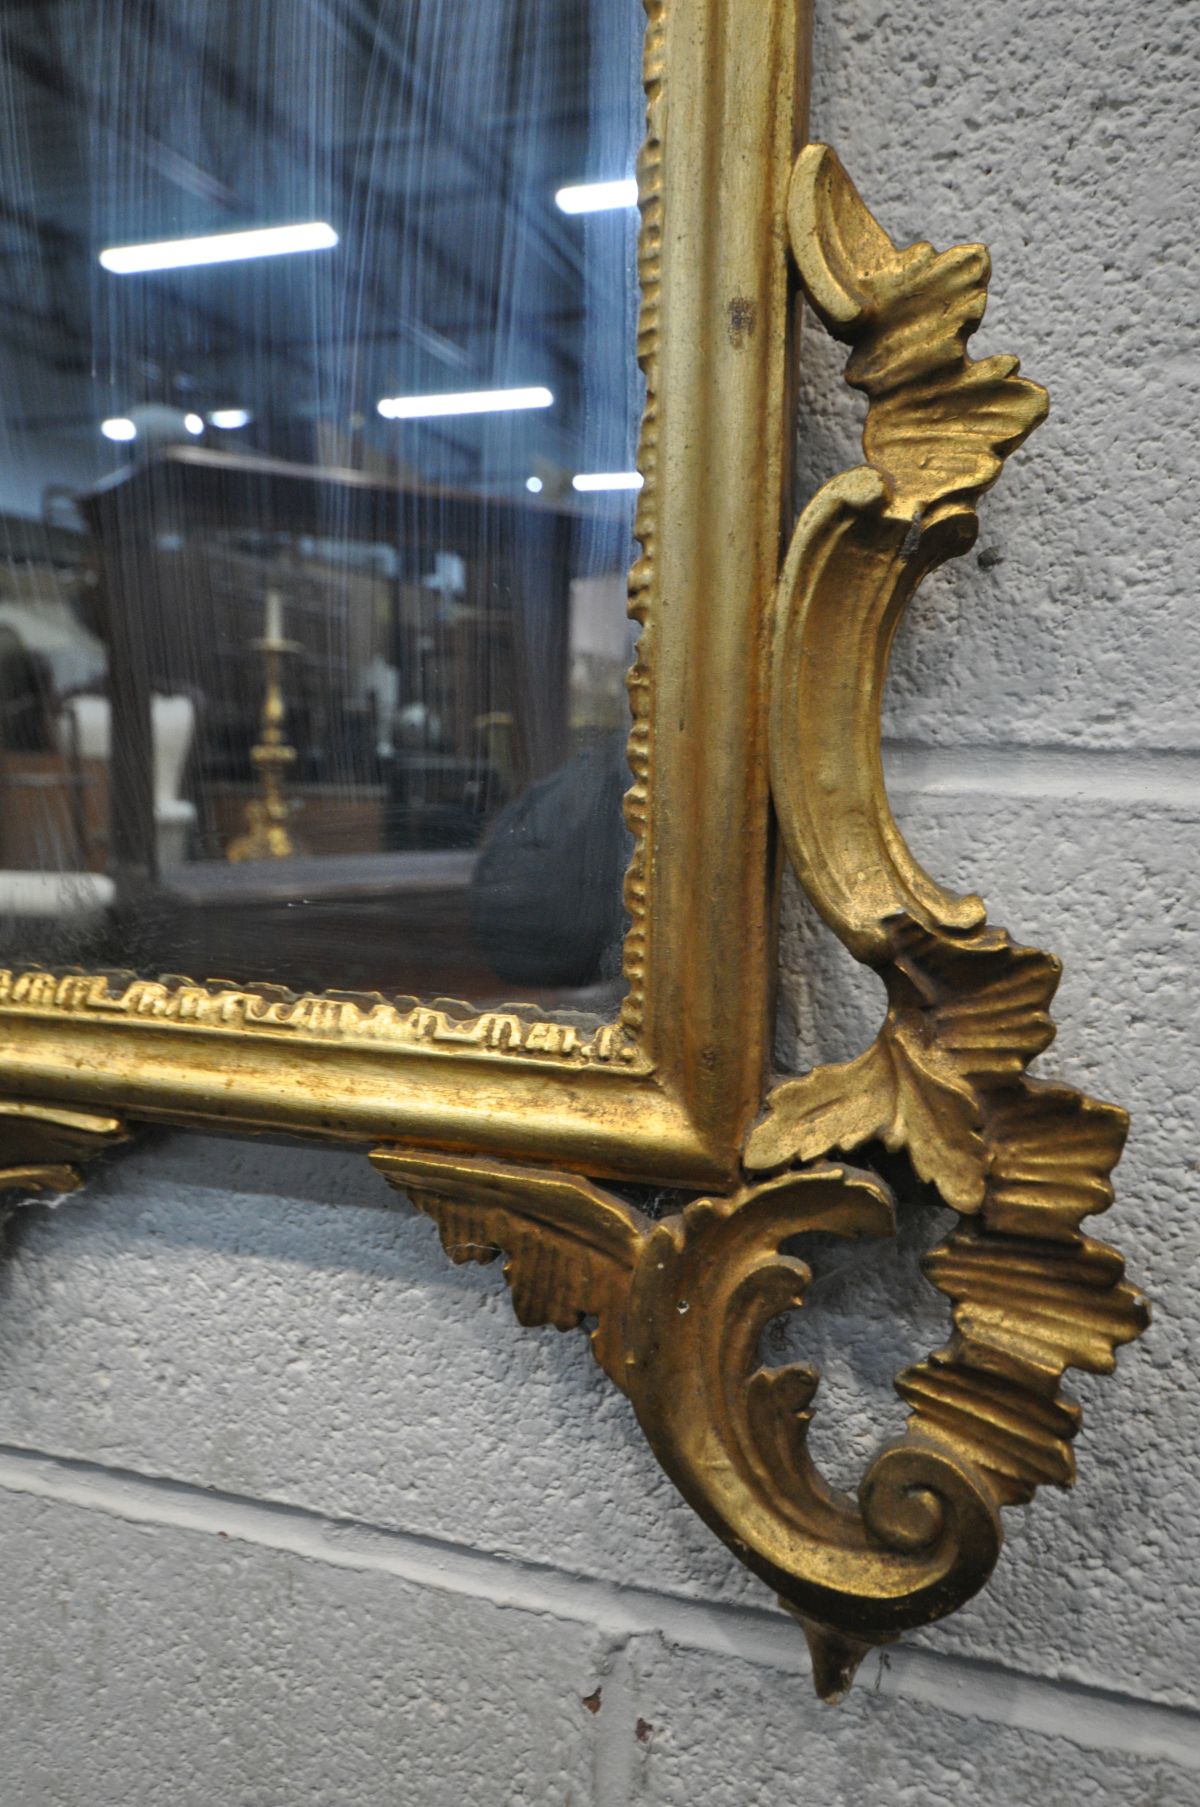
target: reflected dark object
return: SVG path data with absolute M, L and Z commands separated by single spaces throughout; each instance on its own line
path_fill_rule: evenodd
M 623 741 L 613 736 L 575 755 L 560 771 L 536 784 L 499 814 L 479 857 L 471 889 L 471 926 L 476 941 L 490 966 L 501 979 L 520 985 L 584 987 L 619 975 L 626 918 L 620 895 L 632 843 L 622 818 L 622 800 L 630 782 Z

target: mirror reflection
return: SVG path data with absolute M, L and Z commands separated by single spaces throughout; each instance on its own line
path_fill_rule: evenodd
M 15 0 L 0 21 L 0 247 L 0 958 L 286 984 L 611 1010 L 619 997 L 630 627 L 624 601 L 636 498 L 636 154 L 642 131 L 640 0 L 81 0 Z

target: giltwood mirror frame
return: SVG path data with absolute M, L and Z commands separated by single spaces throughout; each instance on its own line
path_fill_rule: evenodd
M 896 249 L 866 210 L 832 151 L 804 143 L 806 0 L 646 0 L 649 127 L 641 168 L 643 310 L 639 351 L 648 389 L 631 612 L 643 628 L 632 676 L 628 994 L 619 1020 L 591 1033 L 520 1007 L 474 1015 L 466 1006 L 91 973 L 0 973 L 0 1184 L 12 1199 L 78 1184 L 78 1163 L 153 1122 L 364 1145 L 387 1178 L 433 1216 L 453 1260 L 503 1255 L 521 1322 L 590 1327 L 597 1360 L 630 1400 L 657 1455 L 690 1504 L 805 1624 L 821 1694 L 840 1695 L 865 1650 L 946 1614 L 983 1585 L 1001 1548 L 1000 1510 L 1071 1479 L 1078 1409 L 1058 1393 L 1067 1366 L 1105 1372 L 1147 1319 L 1116 1253 L 1082 1233 L 1083 1218 L 1106 1207 L 1127 1124 L 1122 1111 L 1025 1075 L 1049 1041 L 1058 963 L 988 927 L 980 899 L 950 896 L 916 865 L 888 810 L 880 750 L 880 704 L 893 632 L 922 577 L 974 541 L 976 502 L 1046 409 L 1011 357 L 971 361 L 965 343 L 983 315 L 989 267 L 982 247 Z M 761 1365 L 764 1327 L 802 1304 L 810 1273 L 791 1245 L 810 1230 L 851 1237 L 891 1234 L 898 1202 L 871 1163 L 882 1149 L 961 1217 L 961 1227 L 925 1260 L 930 1281 L 953 1303 L 950 1343 L 896 1379 L 911 1414 L 906 1435 L 879 1452 L 854 1499 L 828 1489 L 805 1452 L 817 1376 Z M 876 1043 L 855 1061 L 773 1084 L 770 1077 L 779 843 L 828 926 L 886 982 L 890 1008 Z M 799 285 L 824 326 L 853 346 L 846 376 L 870 398 L 863 464 L 826 484 L 789 537 L 792 368 Z M 656 1219 L 637 1202 L 643 1186 L 672 1194 L 672 1213 Z

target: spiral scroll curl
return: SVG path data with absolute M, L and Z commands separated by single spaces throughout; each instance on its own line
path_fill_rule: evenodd
M 835 1628 L 840 1644 L 864 1648 L 940 1616 L 985 1582 L 1001 1546 L 995 1498 L 955 1450 L 919 1436 L 901 1440 L 879 1452 L 859 1487 L 858 1501 L 830 1489 L 810 1458 L 806 1440 L 819 1379 L 810 1368 L 766 1368 L 758 1350 L 768 1323 L 803 1306 L 811 1270 L 783 1246 L 814 1230 L 845 1237 L 892 1235 L 895 1226 L 892 1196 L 873 1175 L 820 1163 L 748 1189 L 728 1200 L 702 1200 L 654 1229 L 633 1274 L 626 1325 L 626 1388 L 659 1460 L 697 1511 L 811 1628 Z
M 821 1692 L 830 1699 L 843 1693 L 863 1652 L 908 1628 L 940 1617 L 984 1584 L 1001 1542 L 996 1499 L 958 1451 L 937 1439 L 912 1434 L 881 1450 L 862 1480 L 857 1501 L 828 1487 L 806 1448 L 819 1377 L 808 1367 L 764 1365 L 759 1349 L 767 1325 L 803 1306 L 812 1271 L 787 1245 L 814 1231 L 849 1238 L 894 1234 L 894 1204 L 888 1188 L 873 1175 L 824 1162 L 747 1187 L 727 1198 L 703 1198 L 658 1223 L 584 1179 L 473 1157 L 382 1149 L 372 1158 L 387 1178 L 433 1219 L 453 1261 L 489 1263 L 502 1255 L 519 1321 L 566 1330 L 589 1324 L 596 1360 L 630 1399 L 656 1456 L 691 1506 L 805 1623 Z

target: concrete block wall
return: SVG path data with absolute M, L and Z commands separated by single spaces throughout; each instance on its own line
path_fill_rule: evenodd
M 815 133 L 836 143 L 869 202 L 898 237 L 987 238 L 996 266 L 983 350 L 1017 349 L 1056 410 L 986 503 L 979 554 L 930 582 L 898 647 L 888 722 L 894 799 L 915 845 L 938 876 L 984 890 L 997 921 L 1066 958 L 1058 1046 L 1041 1062 L 1136 1114 L 1110 1232 L 1155 1300 L 1156 1324 L 1110 1382 L 1077 1384 L 1086 1409 L 1078 1488 L 1009 1517 L 1009 1544 L 989 1592 L 954 1619 L 870 1662 L 845 1707 L 817 1706 L 798 1634 L 673 1494 L 580 1339 L 517 1329 L 495 1271 L 457 1270 L 360 1157 L 202 1138 L 158 1136 L 102 1171 L 79 1199 L 22 1212 L 0 1280 L 0 1807 L 146 1807 L 164 1800 L 232 1807 L 673 1803 L 1074 1804 L 1200 1804 L 1200 1410 L 1191 1372 L 1200 1355 L 1196 988 L 1200 965 L 1200 631 L 1192 604 L 1199 529 L 1185 489 L 1200 382 L 1194 319 L 1200 152 L 1193 148 L 1200 45 L 1193 6 L 1022 0 L 980 11 L 955 0 L 817 0 Z M 927 1221 L 831 1282 L 798 1333 L 827 1374 L 820 1452 L 840 1477 L 900 1418 L 890 1375 L 943 1336 L 942 1305 L 919 1281 L 915 1258 L 939 1226 Z M 793 1064 L 857 1052 L 876 1028 L 881 999 L 788 892 L 780 1053 Z M 855 407 L 816 328 L 807 338 L 804 479 L 809 488 L 854 459 Z

